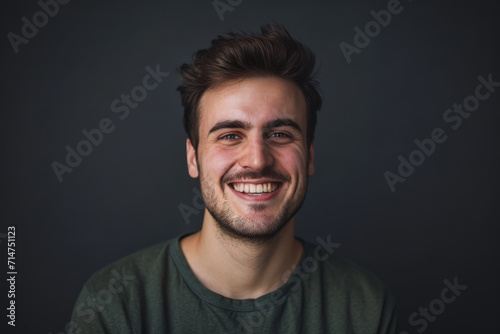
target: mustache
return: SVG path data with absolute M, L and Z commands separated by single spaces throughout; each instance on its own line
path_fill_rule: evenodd
M 251 170 L 245 170 L 232 174 L 228 174 L 223 176 L 221 180 L 221 185 L 228 183 L 233 183 L 238 181 L 247 180 L 257 179 L 268 178 L 278 181 L 285 182 L 291 182 L 291 178 L 290 175 L 282 173 L 271 168 L 266 168 L 259 171 Z

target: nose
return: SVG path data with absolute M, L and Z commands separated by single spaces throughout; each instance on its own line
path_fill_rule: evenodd
M 240 167 L 256 170 L 262 170 L 267 167 L 271 166 L 274 162 L 274 158 L 271 149 L 268 144 L 263 138 L 247 138 L 247 142 L 243 148 L 239 161 Z

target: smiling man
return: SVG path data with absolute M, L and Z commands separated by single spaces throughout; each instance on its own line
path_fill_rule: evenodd
M 230 34 L 216 38 L 209 48 L 197 52 L 190 64 L 185 64 L 179 69 L 183 80 L 179 88 L 184 109 L 184 124 L 188 138 L 186 142 L 187 161 L 189 176 L 199 179 L 206 207 L 201 231 L 181 236 L 123 259 L 95 274 L 86 284 L 75 307 L 70 328 L 71 332 L 96 333 L 283 333 L 395 333 L 394 301 L 381 282 L 371 274 L 334 254 L 335 244 L 318 238 L 319 245 L 314 245 L 296 238 L 294 234 L 295 216 L 306 196 L 308 177 L 314 174 L 314 132 L 317 112 L 322 104 L 316 81 L 312 78 L 315 61 L 312 52 L 290 36 L 282 26 L 263 26 L 260 34 Z

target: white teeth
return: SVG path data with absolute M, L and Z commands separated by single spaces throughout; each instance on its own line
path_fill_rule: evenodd
M 233 188 L 234 189 L 239 192 L 250 194 L 258 195 L 262 195 L 264 193 L 268 193 L 273 192 L 278 188 L 278 184 L 269 182 L 268 183 L 258 184 L 238 183 L 234 183 L 232 184 Z

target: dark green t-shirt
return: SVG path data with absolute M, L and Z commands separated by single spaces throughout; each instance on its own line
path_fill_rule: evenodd
M 394 306 L 394 300 L 382 283 L 370 273 L 334 254 L 334 248 L 339 245 L 331 243 L 330 237 L 316 245 L 303 241 L 304 249 L 301 261 L 292 275 L 279 289 L 255 299 L 237 300 L 224 297 L 207 289 L 197 279 L 191 270 L 179 246 L 180 237 L 139 252 L 123 259 L 94 274 L 85 285 L 75 305 L 68 333 L 115 333 L 119 334 L 158 333 L 326 333 L 353 333 L 360 334 L 383 333 L 395 333 L 396 329 Z

